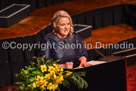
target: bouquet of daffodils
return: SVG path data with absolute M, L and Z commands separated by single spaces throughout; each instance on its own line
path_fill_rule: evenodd
M 30 66 L 25 66 L 25 68 L 21 70 L 22 71 L 18 74 L 16 74 L 16 78 L 17 77 L 21 79 L 21 82 L 17 82 L 15 83 L 19 86 L 18 87 L 17 89 L 21 91 L 53 91 L 57 90 L 60 91 L 59 85 L 64 85 L 62 86 L 70 87 L 70 83 L 72 83 L 76 85 L 77 85 L 78 88 L 87 88 L 88 84 L 87 83 L 82 77 L 83 76 L 85 76 L 85 72 L 74 72 L 66 70 L 65 70 L 59 66 L 60 65 L 56 63 L 60 60 L 55 61 L 51 60 L 44 61 L 45 56 L 41 57 L 33 57 L 38 61 L 36 62 L 32 62 L 31 61 Z

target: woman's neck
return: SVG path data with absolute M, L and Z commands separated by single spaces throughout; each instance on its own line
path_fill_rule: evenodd
M 63 39 L 64 38 L 68 37 L 64 35 L 57 34 L 58 37 Z
M 66 38 L 67 36 L 59 34 L 60 33 L 53 32 L 56 36 L 62 39 Z

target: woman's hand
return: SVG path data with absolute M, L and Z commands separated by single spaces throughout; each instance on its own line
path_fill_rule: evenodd
M 65 68 L 65 64 L 59 64 L 61 68 Z
M 70 69 L 74 68 L 73 67 L 73 62 L 66 62 L 65 64 L 65 68 Z
M 67 69 L 72 69 L 73 67 L 73 62 L 67 62 L 64 64 L 60 64 L 60 67 Z
M 91 64 L 87 63 L 87 58 L 83 56 L 84 57 L 81 57 L 79 58 L 80 64 L 78 67 L 84 67 L 91 66 Z

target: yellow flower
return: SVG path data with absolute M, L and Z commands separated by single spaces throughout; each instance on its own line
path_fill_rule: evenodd
M 56 68 L 55 73 L 58 73 L 59 71 L 59 69 L 57 69 Z
M 54 78 L 55 80 L 59 78 L 54 74 Z
M 64 81 L 63 76 L 62 76 L 59 78 L 60 82 Z
M 54 73 L 55 72 L 55 68 L 53 66 L 49 66 L 49 69 L 48 70 L 50 73 Z
M 30 88 L 32 85 L 30 84 L 26 85 Z
M 32 85 L 32 88 L 36 88 L 36 84 L 35 81 Z
M 59 77 L 59 76 L 54 75 L 54 81 L 55 79 L 56 83 L 59 83 L 59 79 L 58 81 Z
M 45 77 L 46 79 L 50 79 L 50 75 L 51 77 L 50 73 L 46 74 Z
M 43 72 L 47 71 L 47 69 L 46 65 L 42 65 L 40 66 L 41 68 L 42 73 Z
M 59 84 L 53 84 L 52 86 L 52 90 L 53 90 L 57 89 L 58 85 Z
M 42 85 L 40 88 L 42 91 L 46 90 L 46 88 Z
M 47 87 L 47 89 L 55 91 L 53 90 L 57 89 L 58 85 L 59 84 L 55 84 L 49 83 Z
M 64 81 L 63 75 L 61 73 L 61 76 L 60 74 L 56 80 L 56 83 L 62 83 L 62 81 Z
M 60 73 L 59 76 L 62 76 L 62 73 Z
M 41 85 L 46 86 L 47 86 L 47 82 L 48 83 L 46 80 L 42 80 L 41 83 Z
M 59 66 L 57 64 L 53 64 L 53 66 L 57 68 Z
M 53 65 L 55 68 L 55 73 L 59 72 L 60 66 L 56 64 L 53 64 Z
M 40 85 L 40 81 L 36 81 L 36 86 L 39 87 Z
M 63 68 L 60 68 L 60 72 L 63 72 Z
M 35 76 L 35 79 L 38 81 L 40 81 L 44 79 L 44 77 L 42 76 L 37 75 L 39 76 Z
M 52 83 L 50 82 L 47 87 L 47 89 L 52 90 Z
M 68 76 L 72 75 L 72 72 L 68 71 L 67 70 L 66 76 Z

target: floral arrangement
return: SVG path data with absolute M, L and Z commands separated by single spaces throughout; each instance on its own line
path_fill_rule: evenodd
M 69 70 L 65 70 L 59 66 L 60 65 L 56 63 L 60 60 L 55 61 L 51 60 L 44 61 L 45 56 L 42 57 L 33 57 L 36 59 L 37 63 L 36 62 L 32 62 L 31 61 L 30 66 L 25 66 L 25 68 L 21 70 L 22 71 L 18 74 L 16 74 L 16 78 L 17 77 L 21 79 L 21 82 L 17 82 L 18 87 L 17 89 L 21 91 L 53 91 L 57 90 L 60 91 L 60 90 L 59 86 L 62 85 L 68 87 L 70 87 L 70 83 L 71 83 L 75 84 L 78 88 L 82 89 L 83 88 L 87 88 L 88 86 L 87 82 L 81 77 L 84 76 L 85 76 L 85 72 L 73 72 Z

